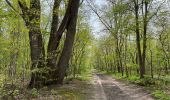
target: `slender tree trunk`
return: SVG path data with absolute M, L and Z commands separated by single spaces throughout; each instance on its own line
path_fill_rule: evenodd
M 55 0 L 54 2 L 53 11 L 52 18 L 51 29 L 49 41 L 48 45 L 47 56 L 47 67 L 48 73 L 46 74 L 46 78 L 48 78 L 48 82 L 47 80 L 46 83 L 47 85 L 51 84 L 51 83 L 53 80 L 53 75 L 56 68 L 57 56 L 58 55 L 57 48 L 56 49 L 53 45 L 58 43 L 55 43 L 56 40 L 59 41 L 59 37 L 57 33 L 59 22 L 59 9 L 61 1 L 62 0 Z M 61 39 L 62 34 L 60 37 Z
M 119 61 L 119 53 L 118 40 L 117 35 L 116 38 L 116 50 L 115 51 L 116 55 L 115 53 L 116 57 L 116 64 L 118 73 L 122 72 L 121 71 L 121 69 Z
M 140 42 L 140 38 L 139 25 L 139 13 L 138 15 L 139 11 L 139 7 L 138 0 L 134 0 L 135 6 L 135 13 L 136 27 L 136 43 L 138 52 L 138 56 L 139 60 L 138 58 L 139 62 L 140 74 L 140 78 L 144 78 L 144 71 L 142 58 L 141 49 Z
M 151 49 L 150 51 L 151 55 L 151 59 L 150 63 L 152 64 L 150 66 L 151 70 L 150 68 L 151 72 L 151 76 L 153 79 L 153 61 L 152 63 L 153 59 L 152 54 L 153 56 Z
M 146 34 L 147 36 L 147 25 L 148 21 L 147 23 L 148 9 L 148 1 L 146 0 L 144 2 L 145 6 L 144 10 L 145 9 L 144 21 L 142 22 L 144 22 L 143 27 L 144 30 L 143 35 L 143 53 L 142 58 L 143 56 L 142 61 L 143 59 L 143 65 L 142 70 L 145 75 L 145 64 L 146 54 L 146 50 L 147 46 L 146 45 L 147 39 Z
M 126 77 L 130 76 L 129 75 L 127 64 L 126 60 L 127 62 L 127 48 L 128 44 L 126 43 L 128 43 L 127 36 L 126 34 L 125 39 L 125 53 L 124 54 L 125 58 L 123 59 L 125 59 L 124 64 L 125 62 L 124 66 L 125 64 Z

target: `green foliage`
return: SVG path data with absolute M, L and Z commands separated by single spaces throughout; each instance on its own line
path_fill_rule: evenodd
M 34 88 L 29 92 L 31 92 L 31 96 L 34 97 L 38 97 L 39 93 L 37 89 L 35 88 Z
M 135 75 L 128 77 L 127 80 L 133 83 L 134 83 L 139 80 L 139 77 Z
M 72 56 L 70 62 L 70 66 L 68 71 L 68 75 L 70 75 L 74 77 L 74 78 L 83 76 L 83 74 L 86 74 L 90 69 L 91 71 L 90 65 L 90 61 L 91 63 L 90 59 L 92 58 L 89 57 L 90 55 L 91 48 L 90 48 L 92 41 L 93 36 L 89 33 L 91 32 L 89 25 L 86 20 L 86 17 L 84 16 L 83 15 L 81 11 L 80 11 L 78 19 L 78 27 L 77 32 L 74 43 Z
M 4 84 L 1 88 L 0 86 L 0 92 L 1 96 L 0 94 L 0 99 L 12 99 L 19 95 L 20 93 L 19 89 L 14 85 L 10 84 L 6 84 L 8 83 Z
M 161 100 L 170 100 L 170 96 L 165 93 L 166 92 L 159 90 L 157 90 L 152 93 L 152 94 L 156 99 Z
M 20 90 L 15 89 L 17 90 L 14 90 L 12 95 L 14 96 L 18 96 L 20 92 L 18 91 Z
M 141 86 L 146 86 L 155 85 L 155 80 L 151 78 L 147 77 L 149 78 L 146 77 L 145 78 L 136 80 L 137 81 L 133 82 Z
M 161 86 L 159 85 L 163 86 L 167 84 L 167 80 L 160 79 L 152 78 L 148 76 L 144 76 L 146 77 L 141 79 L 137 76 L 135 75 L 133 76 L 125 77 L 126 80 L 139 85 L 142 86 Z
M 162 9 L 157 12 L 157 18 L 148 20 L 147 41 L 146 64 L 146 74 L 145 78 L 141 79 L 139 77 L 139 64 L 137 55 L 135 31 L 135 17 L 133 12 L 131 8 L 133 5 L 130 0 L 119 0 L 114 2 L 114 4 L 110 3 L 106 6 L 106 12 L 102 8 L 98 16 L 102 15 L 101 16 L 100 20 L 102 20 L 109 29 L 105 30 L 101 33 L 107 33 L 95 39 L 93 38 L 91 26 L 94 24 L 89 25 L 89 15 L 91 14 L 86 15 L 86 9 L 87 7 L 83 5 L 79 11 L 77 26 L 77 33 L 75 38 L 73 51 L 70 62 L 67 72 L 68 72 L 67 77 L 75 78 L 82 81 L 86 80 L 90 80 L 91 76 L 89 75 L 93 67 L 106 72 L 120 79 L 124 79 L 136 84 L 143 86 L 167 86 L 170 82 L 170 78 L 166 79 L 164 75 L 169 76 L 170 65 L 169 60 L 170 62 L 170 32 L 169 11 L 163 11 L 167 9 Z M 30 72 L 48 73 L 50 69 L 44 68 L 36 68 L 30 71 L 31 60 L 30 53 L 29 36 L 28 34 L 29 30 L 25 26 L 25 24 L 21 16 L 10 8 L 4 0 L 0 0 L 0 67 L 0 86 L 4 87 L 3 86 L 5 81 L 21 85 L 21 84 L 26 85 L 25 84 L 30 78 Z M 51 13 L 53 7 L 49 7 L 53 2 L 50 0 L 41 0 L 41 19 L 36 20 L 41 20 L 41 31 L 43 36 L 45 47 L 45 51 L 47 51 L 47 46 L 51 25 Z M 139 17 L 139 28 L 141 40 L 141 44 L 144 42 L 142 41 L 143 35 L 143 24 L 142 5 L 140 5 L 139 10 L 140 10 Z M 20 92 L 18 89 L 1 89 L 0 92 L 1 96 L 6 96 L 10 94 L 17 96 Z M 68 0 L 64 0 L 64 1 L 60 8 L 59 13 L 59 24 L 62 19 L 65 12 L 65 6 L 67 6 Z M 12 4 L 17 11 L 21 12 L 20 8 L 19 10 L 18 0 L 10 0 Z M 161 100 L 168 99 L 166 98 L 162 98 L 164 95 L 164 91 L 161 95 L 161 91 L 155 91 L 154 93 L 155 97 L 161 98 Z M 32 89 L 30 93 L 32 97 L 36 97 L 40 94 L 37 89 Z M 155 6 L 149 2 L 149 6 L 151 10 L 148 14 L 150 18 L 150 13 L 155 13 Z M 57 52 L 59 51 L 59 55 L 60 55 L 65 38 L 64 35 L 59 46 L 61 46 Z M 30 8 L 30 0 L 20 0 L 25 3 L 28 8 Z M 151 73 L 151 62 L 152 63 L 153 75 L 155 78 L 148 77 Z M 55 89 L 50 91 L 54 95 L 58 93 Z M 123 71 L 118 72 L 118 67 L 122 67 Z M 68 92 L 65 96 L 72 95 L 74 94 Z M 103 26 L 98 26 L 101 27 L 103 30 Z
M 127 11 L 128 5 L 126 4 L 117 4 L 113 9 L 112 11 L 114 11 L 112 12 L 117 14 L 118 13 L 125 13 L 126 9 Z

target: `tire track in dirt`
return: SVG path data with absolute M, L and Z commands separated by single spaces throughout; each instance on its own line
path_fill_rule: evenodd
M 92 82 L 93 88 L 92 87 L 91 91 L 93 95 L 87 100 L 154 100 L 149 93 L 142 88 L 142 87 L 132 84 L 127 84 L 120 82 L 117 80 L 112 78 L 111 76 L 103 74 L 95 73 L 93 73 L 93 78 Z

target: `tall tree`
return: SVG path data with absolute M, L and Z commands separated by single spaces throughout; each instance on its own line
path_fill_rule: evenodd
M 68 64 L 72 50 L 72 42 L 74 42 L 74 38 L 76 31 L 76 26 L 78 11 L 80 0 L 75 1 L 73 0 L 69 0 L 66 12 L 64 17 L 58 29 L 59 30 L 54 29 L 58 27 L 52 27 L 51 32 L 50 38 L 48 46 L 48 53 L 47 66 L 53 68 L 51 69 L 50 69 L 49 73 L 51 80 L 46 84 L 51 84 L 62 83 L 62 82 L 64 78 L 65 72 L 66 69 L 63 70 L 63 69 L 59 67 L 64 67 L 68 66 Z M 58 63 L 56 63 L 57 61 L 57 50 L 62 36 L 65 29 L 67 29 L 66 38 L 62 53 Z M 60 82 L 58 82 L 59 76 L 59 75 L 63 74 L 64 72 L 64 75 L 63 76 L 60 76 L 60 78 L 62 77 L 62 79 L 60 79 Z M 66 65 L 63 65 L 62 60 L 63 60 Z M 62 56 L 67 55 L 66 58 Z M 56 12 L 54 8 L 53 11 L 54 12 Z M 56 22 L 53 23 L 57 24 Z M 54 17 L 56 16 L 54 15 L 53 15 Z
M 18 3 L 21 9 L 22 13 L 21 15 L 24 20 L 25 24 L 29 30 L 30 47 L 31 57 L 32 66 L 31 67 L 32 72 L 31 75 L 31 80 L 29 84 L 30 87 L 41 87 L 39 86 L 44 85 L 45 79 L 43 79 L 42 75 L 43 74 L 36 70 L 38 69 L 42 69 L 45 65 L 44 66 L 45 58 L 44 60 L 45 54 L 45 52 L 43 40 L 40 27 L 40 23 L 41 9 L 40 0 L 31 0 L 30 3 L 30 8 L 27 7 L 26 2 L 22 1 L 19 0 Z
M 136 34 L 136 42 L 138 54 L 137 52 L 138 55 L 138 58 L 140 70 L 140 77 L 143 78 L 144 76 L 144 70 L 142 56 L 141 50 L 140 39 L 141 41 L 140 36 L 139 22 L 139 1 L 137 0 L 133 0 L 135 11 L 135 19 L 136 27 L 135 25 L 136 30 L 135 28 L 136 32 L 135 30 Z
M 78 11 L 80 0 L 71 0 L 69 1 L 70 3 L 70 7 L 71 5 L 70 11 L 70 15 L 69 20 L 67 25 L 67 29 L 66 38 L 64 45 L 63 50 L 62 52 L 57 66 L 58 66 L 59 70 L 58 68 L 57 73 L 58 71 L 57 75 L 58 73 L 57 78 L 57 83 L 59 84 L 63 84 L 63 80 L 66 72 L 66 70 L 68 66 L 72 51 L 74 40 L 76 32 L 76 26 L 78 14 Z M 73 5 L 75 6 L 72 6 Z
M 21 15 L 15 8 L 8 0 L 6 0 L 6 1 L 11 8 L 15 11 L 20 14 L 23 19 L 27 28 L 29 29 L 30 48 L 31 56 L 31 60 L 32 64 L 31 69 L 32 70 L 31 75 L 31 79 L 29 85 L 31 87 L 39 87 L 46 84 L 54 84 L 57 82 L 56 79 L 56 74 L 60 80 L 61 81 L 57 83 L 62 83 L 63 79 L 64 79 L 64 75 L 61 75 L 66 71 L 62 69 L 64 68 L 65 69 L 68 64 L 72 50 L 72 49 L 74 38 L 76 31 L 76 24 L 80 0 L 69 0 L 66 12 L 64 17 L 59 27 L 58 28 L 59 21 L 58 16 L 59 18 L 58 11 L 60 6 L 61 0 L 55 0 L 54 2 L 53 13 L 52 17 L 51 30 L 48 47 L 47 54 L 47 69 L 49 69 L 50 70 L 46 73 L 42 70 L 46 69 L 45 52 L 43 40 L 40 27 L 41 13 L 41 9 L 40 0 L 30 0 L 30 7 L 31 8 L 27 7 L 26 2 L 18 0 L 18 4 L 20 7 L 22 12 Z M 65 42 L 62 54 L 58 63 L 58 65 L 56 62 L 57 54 L 56 52 L 60 42 L 62 35 L 66 28 L 67 28 L 67 33 Z M 48 78 L 53 80 L 48 82 Z

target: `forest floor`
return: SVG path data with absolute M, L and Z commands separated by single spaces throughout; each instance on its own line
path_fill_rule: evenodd
M 30 90 L 16 89 L 15 90 L 10 93 L 13 94 L 11 93 L 15 94 L 11 97 L 4 96 L 2 99 L 3 100 L 154 100 L 151 96 L 151 94 L 142 87 L 137 85 L 132 84 L 122 81 L 118 80 L 114 78 L 110 75 L 103 74 L 95 72 L 89 74 L 90 79 L 89 80 L 71 79 L 68 81 L 62 86 L 55 86 L 45 87 L 39 90 L 34 89 Z

